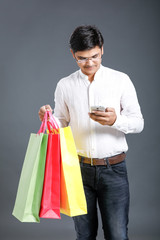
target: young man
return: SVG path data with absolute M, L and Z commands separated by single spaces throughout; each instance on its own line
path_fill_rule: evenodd
M 65 127 L 69 124 L 71 126 L 76 145 L 81 167 L 84 188 L 87 202 L 88 214 L 79 216 L 73 218 L 77 235 L 77 240 L 96 240 L 98 225 L 97 210 L 97 203 L 98 203 L 101 215 L 105 240 L 128 240 L 127 230 L 129 203 L 129 190 L 125 158 L 128 148 L 124 134 L 142 132 L 144 123 L 134 86 L 129 78 L 126 74 L 110 69 L 101 65 L 103 53 L 103 37 L 99 30 L 93 26 L 79 26 L 73 33 L 70 39 L 70 44 L 71 52 L 80 69 L 69 76 L 62 79 L 58 82 L 55 94 L 55 105 L 54 114 L 59 120 L 61 127 Z M 42 121 L 45 110 L 53 110 L 47 105 L 40 108 L 39 116 Z

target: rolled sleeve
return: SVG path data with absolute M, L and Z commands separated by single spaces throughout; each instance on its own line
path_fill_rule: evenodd
M 127 76 L 123 84 L 123 90 L 120 103 L 121 105 L 121 109 L 120 113 L 117 113 L 117 118 L 115 122 L 112 126 L 114 128 L 125 133 L 125 134 L 132 133 L 139 133 L 143 130 L 144 126 L 144 120 L 141 111 L 137 96 L 135 88 L 129 77 Z

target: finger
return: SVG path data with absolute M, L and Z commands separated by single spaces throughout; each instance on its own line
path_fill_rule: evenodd
M 98 111 L 92 111 L 90 114 L 94 115 L 99 116 L 105 117 L 106 116 L 106 112 Z
M 42 122 L 43 120 L 44 115 L 43 115 L 39 113 L 38 112 L 39 118 Z
M 45 110 L 47 111 L 51 111 L 52 112 L 53 111 L 50 105 L 45 105 Z
M 41 114 L 43 114 L 47 111 L 46 110 L 45 106 L 42 106 L 39 110 L 40 115 Z
M 115 112 L 115 109 L 110 107 L 107 107 L 106 110 L 106 112 Z
M 46 111 L 45 106 L 43 106 L 39 109 L 38 116 L 39 114 L 39 118 L 42 122 L 43 121 L 44 115 Z
M 106 117 L 103 116 L 99 116 L 94 114 L 90 114 L 90 118 L 95 121 L 100 122 L 100 121 L 105 122 L 109 121 L 109 117 L 104 116 Z

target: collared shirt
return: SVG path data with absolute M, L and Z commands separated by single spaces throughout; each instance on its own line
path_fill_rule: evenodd
M 82 156 L 96 158 L 108 157 L 116 155 L 122 152 L 126 152 L 129 149 L 126 141 L 125 134 L 130 133 L 137 133 L 143 130 L 144 123 L 134 86 L 129 77 L 125 74 L 108 68 L 101 65 L 96 73 L 92 82 L 88 81 L 88 76 L 84 75 L 80 69 L 69 76 L 62 79 L 58 82 L 55 93 L 55 105 L 54 116 L 58 118 L 61 128 L 70 125 L 72 130 L 78 154 Z M 91 119 L 88 114 L 90 111 L 91 106 L 104 106 L 105 108 L 110 107 L 115 109 L 117 116 L 116 122 L 111 126 L 103 125 Z

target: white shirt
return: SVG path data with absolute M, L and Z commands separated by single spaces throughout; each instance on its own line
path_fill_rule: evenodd
M 58 118 L 61 128 L 70 125 L 72 130 L 78 154 L 82 156 L 96 158 L 100 158 L 113 156 L 128 150 L 128 146 L 126 141 L 125 134 L 130 133 L 137 133 L 143 130 L 144 123 L 137 97 L 135 89 L 129 77 L 125 74 L 108 68 L 101 65 L 99 69 L 96 73 L 92 83 L 88 80 L 88 76 L 84 75 L 81 70 L 79 70 L 64 78 L 59 81 L 55 93 L 55 106 L 54 115 Z M 116 122 L 112 126 L 102 125 L 89 118 L 90 107 L 95 105 L 114 108 L 116 112 L 117 116 Z

